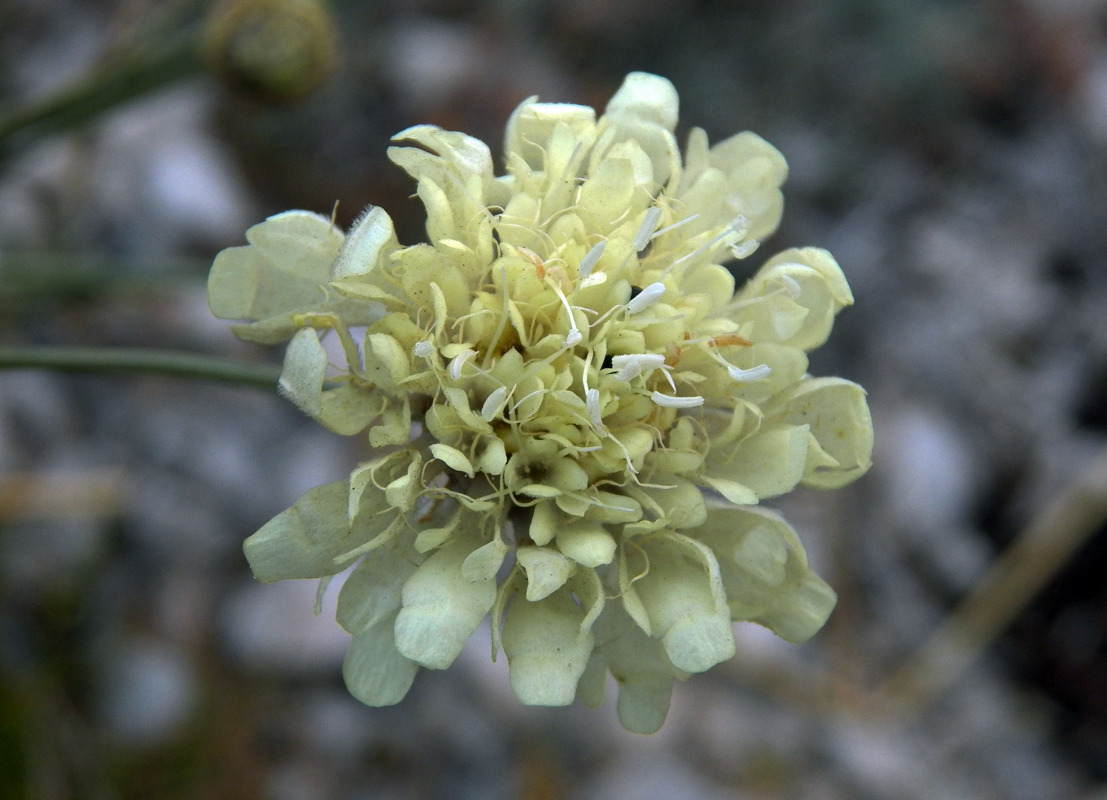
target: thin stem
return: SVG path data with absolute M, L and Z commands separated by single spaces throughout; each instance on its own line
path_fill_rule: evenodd
M 71 129 L 92 119 L 107 110 L 151 92 L 177 80 L 201 72 L 203 67 L 194 34 L 190 33 L 164 43 L 159 50 L 129 56 L 32 105 L 10 111 L 0 117 L 0 154 L 8 155 L 49 134 Z
M 880 688 L 884 695 L 907 704 L 913 712 L 924 709 L 965 671 L 1066 564 L 1100 527 L 1107 518 L 1107 450 L 1078 479 L 1043 510 L 1036 515 L 926 643 Z
M 111 373 L 116 372 L 146 373 L 240 384 L 259 388 L 276 389 L 281 370 L 274 365 L 245 364 L 218 358 L 190 353 L 141 348 L 98 348 L 31 346 L 0 346 L 0 369 L 44 369 L 69 372 Z

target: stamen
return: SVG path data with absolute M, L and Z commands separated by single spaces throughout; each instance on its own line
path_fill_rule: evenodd
M 731 378 L 736 381 L 749 382 L 760 380 L 765 378 L 772 372 L 772 368 L 766 364 L 761 365 L 748 369 L 744 370 L 734 366 L 728 366 L 728 372 Z
M 651 236 L 651 240 L 680 227 L 695 220 L 699 217 L 699 214 L 694 214 L 672 225 L 657 231 Z
M 664 294 L 666 290 L 665 284 L 660 282 L 655 282 L 646 287 L 635 297 L 630 300 L 626 306 L 628 313 L 635 314 L 658 302 Z
M 633 245 L 636 251 L 640 252 L 645 248 L 652 238 L 658 224 L 661 212 L 659 207 L 654 206 L 647 211 L 633 241 Z
M 435 346 L 430 340 L 422 340 L 414 344 L 413 353 L 416 357 L 430 357 L 435 351 Z
M 778 278 L 783 284 L 793 299 L 797 299 L 801 294 L 802 288 L 798 281 L 789 275 L 782 275 Z
M 487 398 L 482 407 L 481 416 L 486 422 L 490 422 L 500 411 L 505 401 L 508 394 L 508 389 L 504 386 L 500 386 L 491 393 Z
M 551 280 L 547 278 L 546 282 L 554 289 L 565 309 L 571 327 L 569 332 L 563 343 L 563 347 L 572 347 L 579 343 L 583 337 L 576 325 L 574 316 L 572 310 L 568 301 L 561 289 Z
M 589 417 L 593 425 L 601 434 L 606 432 L 606 428 L 603 423 L 600 404 L 600 394 L 598 389 L 592 388 L 586 390 L 586 405 Z
M 526 395 L 522 398 L 512 407 L 512 412 L 517 411 L 520 406 L 525 402 L 536 395 L 541 394 L 547 391 L 547 390 L 543 388 L 531 392 Z
M 661 354 L 632 354 L 630 355 L 620 355 L 612 357 L 612 366 L 619 371 L 615 375 L 616 380 L 629 381 L 643 372 L 663 367 L 665 362 L 665 356 Z
M 586 407 L 590 420 L 597 431 L 602 435 L 607 435 L 607 430 L 603 423 L 600 402 L 599 389 L 590 388 L 588 378 L 594 353 L 590 348 L 583 366 L 582 375 L 582 381 L 585 391 Z
M 750 239 L 743 242 L 731 245 L 731 253 L 734 258 L 739 259 L 743 259 L 747 257 L 757 250 L 760 244 L 758 240 L 754 239 Z
M 733 220 L 724 230 L 709 241 L 692 252 L 687 254 L 671 264 L 662 273 L 662 278 L 666 277 L 671 270 L 685 261 L 695 258 L 706 252 L 717 243 L 727 236 L 733 233 L 739 233 L 744 234 L 747 228 L 747 221 L 744 217 L 740 215 Z
M 588 251 L 588 252 L 581 260 L 578 267 L 578 276 L 581 280 L 585 280 L 590 276 L 591 272 L 602 256 L 606 245 L 606 241 L 600 241 Z
M 517 250 L 525 259 L 529 261 L 535 266 L 537 274 L 540 279 L 544 279 L 546 275 L 546 271 L 544 262 L 536 253 L 525 247 L 517 247 Z
M 702 396 L 680 397 L 664 395 L 654 390 L 651 396 L 651 400 L 659 406 L 671 408 L 688 408 L 697 407 L 703 405 L 705 401 Z
M 476 351 L 468 349 L 460 353 L 451 360 L 448 366 L 448 373 L 452 380 L 456 381 L 460 378 L 462 368 L 466 362 L 477 355 Z

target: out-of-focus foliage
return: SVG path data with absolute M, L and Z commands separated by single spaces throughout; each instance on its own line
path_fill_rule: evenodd
M 933 798 L 1089 796 L 1107 773 L 1107 636 L 1101 531 L 977 665 L 914 721 L 868 717 L 870 688 L 920 646 L 1038 511 L 1092 460 L 1107 436 L 1107 241 L 1107 44 L 1101 0 L 750 2 L 588 0 L 460 3 L 433 0 L 404 4 L 332 3 L 339 45 L 332 77 L 297 105 L 271 105 L 207 76 L 177 82 L 87 120 L 62 137 L 27 139 L 0 171 L 0 269 L 49 262 L 61 294 L 35 288 L 1 307 L 5 342 L 168 347 L 278 363 L 278 353 L 228 341 L 226 326 L 210 320 L 200 282 L 174 265 L 206 262 L 258 221 L 287 208 L 307 208 L 347 227 L 367 203 L 388 208 L 400 242 L 421 241 L 425 216 L 406 175 L 382 157 L 394 132 L 420 122 L 473 134 L 497 152 L 510 110 L 529 96 L 601 106 L 631 70 L 667 75 L 681 93 L 682 117 L 703 126 L 713 141 L 749 128 L 775 144 L 791 165 L 777 247 L 827 246 L 847 272 L 857 302 L 812 359 L 811 373 L 840 375 L 866 386 L 878 433 L 872 473 L 838 494 L 799 493 L 779 504 L 840 601 L 825 631 L 787 652 L 739 625 L 737 658 L 676 687 L 672 714 L 657 737 L 629 740 L 602 711 L 517 709 L 481 647 L 462 651 L 455 670 L 420 673 L 403 707 L 370 711 L 345 696 L 339 672 L 349 638 L 333 623 L 335 583 L 312 618 L 313 585 L 253 583 L 238 543 L 310 487 L 340 479 L 367 454 L 308 424 L 280 398 L 250 391 L 145 379 L 73 378 L 26 372 L 0 374 L 0 661 L 5 731 L 14 731 L 24 793 L 34 798 L 100 793 L 125 797 L 515 796 L 584 798 L 793 796 Z M 200 22 L 202 5 L 13 0 L 0 4 L 0 106 L 5 114 L 32 106 L 113 64 L 171 18 Z M 86 283 L 88 258 L 127 277 Z

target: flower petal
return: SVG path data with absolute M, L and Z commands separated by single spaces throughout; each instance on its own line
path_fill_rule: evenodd
M 808 426 L 775 424 L 765 426 L 739 446 L 736 456 L 727 462 L 719 458 L 709 458 L 707 470 L 711 476 L 734 481 L 750 488 L 762 499 L 779 495 L 790 491 L 803 479 L 807 456 L 807 440 Z
M 348 482 L 343 480 L 310 489 L 290 508 L 275 517 L 245 541 L 244 552 L 256 579 L 263 582 L 305 578 L 317 578 L 335 574 L 344 569 L 333 562 L 335 558 L 363 542 L 352 533 L 347 512 L 348 498 Z
M 605 111 L 605 116 L 632 116 L 659 125 L 669 131 L 675 130 L 679 113 L 679 99 L 676 89 L 670 81 L 660 76 L 642 72 L 633 72 L 628 74 L 620 88 L 609 101 Z
M 635 586 L 649 615 L 653 636 L 659 636 L 672 663 L 686 672 L 703 672 L 718 662 L 731 658 L 736 651 L 729 611 L 725 603 L 715 558 L 704 548 L 712 563 L 708 574 L 685 558 L 685 548 L 673 536 L 645 542 L 643 548 L 649 558 L 650 570 Z
M 534 602 L 544 599 L 563 586 L 575 570 L 575 562 L 553 549 L 545 547 L 525 546 L 519 548 L 516 553 L 517 563 L 525 570 L 527 578 L 527 601 Z
M 592 568 L 611 563 L 616 550 L 616 541 L 603 525 L 592 522 L 580 522 L 560 527 L 556 533 L 557 547 L 563 554 L 583 566 Z
M 322 413 L 322 393 L 327 364 L 327 354 L 320 342 L 318 334 L 314 329 L 304 328 L 294 335 L 287 348 L 278 387 L 280 392 L 309 416 L 316 417 Z
M 507 612 L 502 638 L 503 647 L 509 661 L 511 686 L 517 698 L 526 705 L 563 706 L 572 703 L 576 695 L 578 681 L 588 664 L 595 640 L 591 630 L 581 633 L 581 624 L 586 613 L 574 602 L 571 590 L 563 588 L 538 601 L 516 599 Z
M 407 694 L 418 670 L 418 665 L 401 655 L 396 647 L 393 631 L 394 614 L 380 620 L 375 624 L 353 637 L 343 664 L 343 676 L 347 687 L 353 696 L 369 706 L 378 707 L 393 705 L 401 701 Z
M 396 620 L 395 628 L 397 647 L 404 656 L 424 666 L 435 669 L 444 669 L 452 663 L 495 600 L 496 588 L 494 575 L 475 581 L 467 579 L 462 573 L 462 563 L 482 543 L 478 535 L 469 533 L 432 554 L 416 571 L 405 584 L 402 593 L 403 607 Z
M 836 594 L 808 566 L 802 545 L 792 528 L 775 512 L 759 507 L 741 508 L 712 508 L 707 522 L 695 534 L 718 555 L 721 575 L 725 588 L 732 619 L 752 621 L 765 626 L 787 641 L 796 642 L 806 641 L 822 627 L 836 602 Z M 786 561 L 780 565 L 780 546 L 770 543 L 774 539 L 785 547 Z
M 389 216 L 382 208 L 369 206 L 359 217 L 352 226 L 340 252 L 334 262 L 333 271 L 333 279 L 340 279 L 371 274 L 399 247 L 392 222 Z
M 771 414 L 783 409 L 786 423 L 801 425 L 806 424 L 822 449 L 835 463 L 808 469 L 803 476 L 802 484 L 815 488 L 830 489 L 844 486 L 864 474 L 870 468 L 873 443 L 873 428 L 864 390 L 856 384 L 840 378 L 813 378 L 803 380 L 790 391 L 774 400 Z
M 597 647 L 619 687 L 617 710 L 621 722 L 629 731 L 644 734 L 654 733 L 662 726 L 667 715 L 674 677 L 685 677 L 670 661 L 660 641 L 645 634 L 629 620 L 621 609 L 610 603 L 596 626 Z
M 339 594 L 336 619 L 345 630 L 355 636 L 387 619 L 392 620 L 401 607 L 401 594 L 403 586 L 417 568 L 415 561 L 396 548 L 382 548 L 367 555 L 348 577 Z

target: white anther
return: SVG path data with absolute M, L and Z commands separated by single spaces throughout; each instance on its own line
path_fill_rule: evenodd
M 602 420 L 599 389 L 586 389 L 586 405 L 590 420 L 595 428 L 602 433 L 607 432 Z
M 793 299 L 797 299 L 801 294 L 802 288 L 798 281 L 789 275 L 782 275 L 778 278 L 784 285 L 786 289 Z
M 650 208 L 646 213 L 633 241 L 636 252 L 641 252 L 651 240 L 656 229 L 660 218 L 661 209 L 655 206 Z
M 728 366 L 728 371 L 731 378 L 736 381 L 749 382 L 760 380 L 766 378 L 772 372 L 772 368 L 768 364 L 763 364 L 752 368 L 744 370 L 734 366 Z
M 475 351 L 468 349 L 461 352 L 450 361 L 448 367 L 448 373 L 452 380 L 456 381 L 460 378 L 462 368 L 466 362 L 477 355 Z
M 414 345 L 413 352 L 416 357 L 430 357 L 435 351 L 435 346 L 430 340 L 421 340 Z
M 491 421 L 501 410 L 506 400 L 508 393 L 507 387 L 501 386 L 493 391 L 487 398 L 482 406 L 481 415 L 483 419 L 487 422 Z
M 589 277 L 593 269 L 603 255 L 606 245 L 606 241 L 601 241 L 591 248 L 581 260 L 578 267 L 578 277 L 583 280 Z
M 570 330 L 563 343 L 563 347 L 573 347 L 581 341 L 583 337 L 579 329 L 574 326 Z
M 656 404 L 663 407 L 676 408 L 688 408 L 697 407 L 703 405 L 705 401 L 702 396 L 681 397 L 666 395 L 654 391 L 651 396 L 651 400 Z
M 758 249 L 760 242 L 755 239 L 750 239 L 743 242 L 732 245 L 730 249 L 734 258 L 739 259 L 743 259 L 749 256 Z
M 645 372 L 664 367 L 665 356 L 661 354 L 631 354 L 629 355 L 620 355 L 612 357 L 612 364 L 615 369 L 619 370 L 614 377 L 619 380 L 628 381 Z
M 635 297 L 630 300 L 626 306 L 628 313 L 635 314 L 653 305 L 659 301 L 666 291 L 665 283 L 655 282 L 646 287 Z

